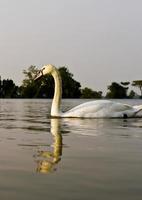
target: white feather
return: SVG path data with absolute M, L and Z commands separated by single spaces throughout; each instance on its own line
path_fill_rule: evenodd
M 55 84 L 55 90 L 52 104 L 51 111 L 51 116 L 56 117 L 68 117 L 87 118 L 116 118 L 131 117 L 135 117 L 137 113 L 141 110 L 142 110 L 142 105 L 134 106 L 129 105 L 116 102 L 107 100 L 98 100 L 85 103 L 82 104 L 73 108 L 70 110 L 64 113 L 63 114 L 60 110 L 60 106 L 62 93 L 62 83 L 60 75 L 58 71 L 55 66 L 51 65 L 46 65 L 39 71 L 38 78 L 43 75 L 50 74 L 53 76 Z

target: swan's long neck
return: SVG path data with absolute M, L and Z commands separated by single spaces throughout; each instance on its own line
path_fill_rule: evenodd
M 55 86 L 54 95 L 51 108 L 51 116 L 60 116 L 60 106 L 62 94 L 62 84 L 61 77 L 57 69 L 55 67 L 52 73 L 52 75 L 54 79 Z

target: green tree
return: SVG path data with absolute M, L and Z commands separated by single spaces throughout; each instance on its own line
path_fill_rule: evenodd
M 20 88 L 21 97 L 26 98 L 32 98 L 36 96 L 38 89 L 37 83 L 34 81 L 34 77 L 37 73 L 38 70 L 36 66 L 30 65 L 32 66 L 28 67 L 28 69 L 23 71 L 24 76 L 25 74 L 25 79 L 24 79 L 21 87 Z
M 101 91 L 97 92 L 98 91 L 93 91 L 93 90 L 87 87 L 83 88 L 85 89 L 82 89 L 81 93 L 81 97 L 84 98 L 102 98 L 102 92 Z
M 127 93 L 128 87 L 124 87 L 119 84 L 115 82 L 113 82 L 109 87 L 108 85 L 108 89 L 109 91 L 106 96 L 108 98 L 127 98 Z
M 129 98 L 132 98 L 136 97 L 136 94 L 132 89 L 129 94 Z
M 1 80 L 0 83 L 0 98 L 17 98 L 18 96 L 18 86 L 16 86 L 14 82 L 12 81 L 14 80 L 8 79 L 3 79 L 5 80 Z
M 142 80 L 136 80 L 132 82 L 132 86 L 137 87 L 140 89 L 141 96 L 142 98 Z
M 63 92 L 62 97 L 65 98 L 79 98 L 81 94 L 81 87 L 80 83 L 73 78 L 73 74 L 69 72 L 69 70 L 65 67 L 60 67 L 59 70 L 62 80 L 62 90 Z
M 36 74 L 38 70 L 36 66 L 31 66 L 27 69 L 29 70 L 24 70 L 23 72 L 25 76 L 25 78 L 21 87 L 21 91 L 22 97 L 31 98 L 52 98 L 54 93 L 54 81 L 52 77 L 50 76 L 45 76 L 37 82 L 33 79 Z M 63 92 L 62 97 L 65 98 L 76 98 L 80 97 L 81 93 L 81 89 L 80 91 L 81 86 L 80 83 L 75 80 L 74 80 L 73 76 L 66 67 L 60 67 L 59 70 L 62 80 L 62 84 Z

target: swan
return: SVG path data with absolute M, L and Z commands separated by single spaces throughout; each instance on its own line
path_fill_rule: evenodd
M 55 84 L 55 88 L 54 95 L 51 108 L 51 116 L 54 117 L 63 117 L 70 118 L 68 117 L 79 118 L 126 118 L 135 117 L 138 112 L 142 110 L 142 105 L 133 106 L 121 103 L 108 100 L 98 100 L 87 102 L 77 106 L 66 112 L 65 113 L 61 112 L 60 108 L 62 93 L 62 82 L 60 74 L 56 67 L 53 65 L 50 64 L 43 66 L 37 73 L 34 79 L 37 80 L 43 76 L 49 74 L 53 76 Z

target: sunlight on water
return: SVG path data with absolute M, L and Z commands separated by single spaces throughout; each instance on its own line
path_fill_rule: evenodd
M 16 100 L 0 100 L 0 190 L 0 196 L 3 200 L 8 199 L 17 200 L 32 199 L 36 200 L 45 198 L 50 199 L 79 199 L 83 200 L 90 199 L 127 200 L 136 199 L 141 199 L 142 195 L 142 177 L 141 173 L 142 165 L 142 118 L 120 119 L 50 119 L 50 112 L 51 100 Z M 65 111 L 85 101 L 86 100 L 64 100 L 61 108 Z M 142 100 L 120 100 L 134 105 L 142 104 Z

